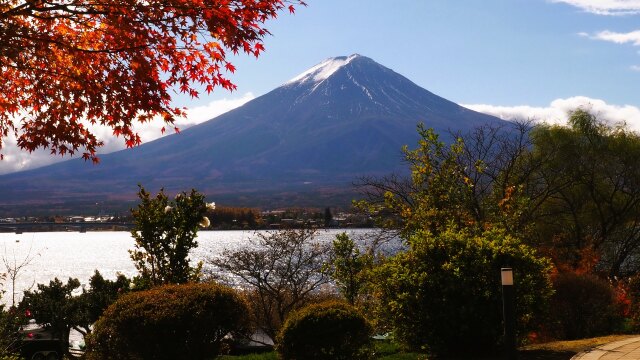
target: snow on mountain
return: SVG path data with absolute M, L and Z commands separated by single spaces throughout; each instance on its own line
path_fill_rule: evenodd
M 327 79 L 334 73 L 342 67 L 350 63 L 354 59 L 361 55 L 354 54 L 347 57 L 344 56 L 331 58 L 327 59 L 295 77 L 284 84 L 286 85 L 299 84 L 310 82 L 318 84 Z

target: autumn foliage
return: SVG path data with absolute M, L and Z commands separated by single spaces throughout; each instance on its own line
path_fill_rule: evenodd
M 0 97 L 0 150 L 5 138 L 13 133 L 22 149 L 32 151 L 40 147 L 49 148 L 52 154 L 72 154 L 81 151 L 84 158 L 97 162 L 96 149 L 103 144 L 91 131 L 88 124 L 100 124 L 112 128 L 114 136 L 123 136 L 128 147 L 138 145 L 141 140 L 131 126 L 136 122 L 146 122 L 159 117 L 168 125 L 173 125 L 175 119 L 184 115 L 184 110 L 170 105 L 175 90 L 197 98 L 200 86 L 209 92 L 218 86 L 232 91 L 235 87 L 226 76 L 236 70 L 227 59 L 228 52 L 243 52 L 258 57 L 264 49 L 262 39 L 269 31 L 263 26 L 267 20 L 276 17 L 280 10 L 295 11 L 294 5 L 305 5 L 301 0 L 117 0 L 102 2 L 82 0 L 9 0 L 0 2 Z

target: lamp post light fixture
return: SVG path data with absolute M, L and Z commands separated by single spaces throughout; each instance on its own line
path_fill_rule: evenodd
M 503 295 L 503 308 L 504 330 L 505 359 L 509 360 L 513 360 L 517 359 L 515 325 L 516 323 L 515 318 L 515 300 L 514 283 L 513 268 L 501 268 L 501 279 Z

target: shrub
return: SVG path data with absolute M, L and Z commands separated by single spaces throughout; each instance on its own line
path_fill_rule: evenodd
M 518 309 L 517 328 L 520 336 L 536 328 L 546 307 L 546 301 L 552 292 L 548 274 L 551 267 L 546 259 L 537 257 L 535 251 L 501 230 L 490 230 L 478 235 L 472 235 L 466 231 L 450 228 L 436 236 L 426 232 L 418 232 L 411 237 L 412 249 L 399 254 L 378 269 L 374 281 L 380 305 L 379 316 L 391 327 L 397 340 L 411 350 L 426 351 L 435 355 L 474 355 L 494 353 L 498 350 L 502 340 L 502 292 L 500 280 L 500 268 L 509 264 L 514 270 L 516 301 Z
M 634 274 L 629 280 L 627 286 L 627 291 L 626 296 L 629 303 L 628 310 L 628 316 L 629 314 L 631 328 L 636 332 L 640 330 L 640 274 Z
M 20 334 L 15 331 L 22 324 L 26 323 L 26 321 L 22 315 L 17 309 L 12 307 L 7 311 L 5 311 L 4 306 L 0 304 L 0 360 L 19 360 L 23 359 L 18 355 L 19 349 L 15 347 L 19 344 Z
M 353 307 L 345 303 L 337 301 L 329 301 L 306 307 L 290 315 L 285 322 L 278 336 L 276 349 L 284 360 L 316 360 L 333 359 L 337 360 L 346 359 L 363 359 L 368 357 L 368 345 L 370 341 L 371 327 L 363 316 Z
M 216 284 L 201 284 L 168 285 L 145 291 L 125 294 L 105 310 L 102 317 L 96 322 L 94 330 L 88 341 L 89 359 L 152 359 L 156 360 L 173 359 L 210 359 L 220 352 L 222 340 L 226 335 L 245 332 L 247 308 L 245 301 L 232 289 Z
M 550 309 L 551 330 L 553 336 L 563 339 L 576 339 L 609 334 L 621 329 L 622 322 L 622 315 L 620 306 L 616 300 L 615 291 L 607 281 L 590 274 L 561 273 L 557 275 L 553 282 L 555 293 L 552 297 Z

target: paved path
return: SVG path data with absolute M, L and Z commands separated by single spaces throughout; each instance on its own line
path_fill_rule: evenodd
M 636 337 L 610 343 L 609 343 L 587 351 L 578 354 L 573 357 L 572 360 L 640 360 L 640 337 Z

